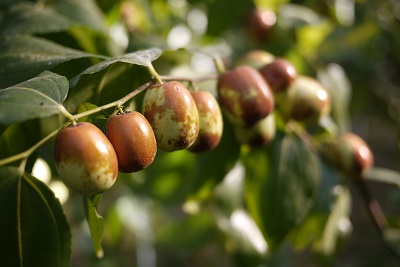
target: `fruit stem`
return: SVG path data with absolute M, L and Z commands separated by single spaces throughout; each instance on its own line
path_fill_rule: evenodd
M 213 55 L 213 57 L 212 57 L 217 70 L 219 74 L 221 74 L 225 72 L 226 70 L 225 66 L 222 59 L 219 55 Z
M 195 78 L 189 78 L 170 76 L 160 76 L 161 79 L 165 81 L 180 81 L 192 83 L 196 83 L 210 80 L 214 80 L 218 78 L 218 75 L 214 74 L 204 76 Z
M 62 129 L 68 125 L 72 123 L 73 122 L 68 122 L 66 123 L 57 129 L 52 132 L 48 135 L 42 139 L 37 143 L 25 151 L 7 158 L 0 160 L 0 166 L 2 166 L 21 159 L 25 159 L 29 157 L 35 150 L 45 143 L 54 136 Z
M 150 62 L 147 66 L 148 69 L 151 75 L 156 79 L 159 84 L 163 84 L 163 82 L 161 78 L 160 77 L 160 76 L 154 68 L 152 64 Z
M 376 229 L 380 235 L 382 241 L 385 246 L 390 253 L 397 258 L 400 259 L 400 254 L 389 244 L 385 241 L 384 236 L 384 232 L 388 227 L 388 223 L 384 213 L 377 199 L 374 198 L 365 183 L 365 179 L 362 177 L 356 177 L 355 182 L 358 189 L 362 197 L 363 201 L 367 208 L 369 215 L 373 222 Z
M 147 89 L 152 85 L 154 84 L 154 81 L 150 81 L 137 88 L 127 95 L 118 100 L 115 101 L 99 107 L 74 115 L 73 118 L 76 120 L 89 115 L 94 114 L 112 107 L 119 106 L 121 107 L 123 104 L 138 94 Z
M 76 121 L 73 115 L 65 109 L 65 107 L 61 105 L 60 112 L 61 110 L 61 112 L 70 122 L 71 123 L 74 125 L 76 124 Z

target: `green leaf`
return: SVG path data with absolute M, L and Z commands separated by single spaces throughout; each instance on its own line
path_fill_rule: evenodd
M 251 1 L 236 0 L 228 1 L 216 0 L 212 1 L 208 8 L 209 8 L 208 19 L 208 26 L 207 33 L 211 35 L 218 35 L 227 30 L 231 29 L 236 26 L 239 20 L 245 17 L 247 11 L 248 13 L 252 5 Z M 229 10 L 229 12 L 226 11 Z
M 8 214 L 0 220 L 0 225 L 2 232 L 0 246 L 0 254 L 3 266 L 39 266 L 43 267 L 50 266 L 70 266 L 71 246 L 71 234 L 69 224 L 63 212 L 62 206 L 49 188 L 40 181 L 28 174 L 20 175 L 18 168 L 8 167 L 4 167 L 0 169 L 0 210 L 2 214 Z
M 368 180 L 373 181 L 390 184 L 392 184 L 400 188 L 400 172 L 398 172 L 394 170 L 383 168 L 374 167 L 369 171 L 367 173 L 365 178 Z
M 349 109 L 350 105 L 351 95 L 351 84 L 342 66 L 333 63 L 328 65 L 325 69 L 319 69 L 317 74 L 318 78 L 327 90 L 330 96 L 332 105 L 332 116 L 339 128 L 340 133 L 343 134 L 349 131 L 350 127 Z
M 75 59 L 87 57 L 94 57 L 95 55 L 72 49 L 65 47 L 44 39 L 32 36 L 18 35 L 9 35 L 0 38 L 0 88 L 2 88 L 22 82 L 33 77 L 46 70 L 49 70 L 61 63 Z
M 273 143 L 265 150 L 253 150 L 243 157 L 243 162 L 246 168 L 246 190 L 245 194 L 247 203 L 252 216 L 259 225 L 265 236 L 271 250 L 277 249 L 280 244 L 294 227 L 301 223 L 312 207 L 316 193 L 319 177 L 319 169 L 318 160 L 315 154 L 298 137 L 291 135 L 278 135 Z
M 54 3 L 54 8 L 61 14 L 69 18 L 77 24 L 86 26 L 99 32 L 106 34 L 107 32 L 107 28 L 105 24 L 105 18 L 102 12 L 94 0 L 87 0 L 83 1 L 79 0 L 55 0 Z
M 351 196 L 348 188 L 342 186 L 338 186 L 335 191 L 337 196 L 336 201 L 333 206 L 327 222 L 325 226 L 324 230 L 321 236 L 313 245 L 313 251 L 316 255 L 322 266 L 331 266 L 333 261 L 337 255 L 341 248 L 346 237 L 350 234 L 352 227 L 349 217 L 351 210 Z
M 324 177 L 319 182 L 314 204 L 307 217 L 295 231 L 291 233 L 290 238 L 294 248 L 299 251 L 306 249 L 310 246 L 311 243 L 322 236 L 325 227 L 323 227 L 331 216 L 332 208 L 337 201 L 338 197 L 343 190 L 339 190 L 343 187 L 340 186 L 341 177 L 339 173 L 327 165 L 321 160 L 319 160 L 321 173 L 320 177 Z
M 58 13 L 53 9 L 41 6 L 33 3 L 23 2 L 12 7 L 5 15 L 3 20 L 2 31 L 3 35 L 12 34 L 42 34 L 62 31 L 67 29 L 73 25 L 73 22 L 66 17 Z
M 97 213 L 97 206 L 101 200 L 102 196 L 101 194 L 96 194 L 98 195 L 86 196 L 84 198 L 84 203 L 86 214 L 86 216 L 90 230 L 92 238 L 93 247 L 95 250 L 97 258 L 102 258 L 104 253 L 101 244 L 104 232 L 104 220 L 102 216 Z
M 96 73 L 101 71 L 118 62 L 122 62 L 125 63 L 138 65 L 147 67 L 151 65 L 151 62 L 155 60 L 162 54 L 162 50 L 158 48 L 149 48 L 151 49 L 142 50 L 130 53 L 124 55 L 111 58 L 101 62 L 87 69 L 71 80 L 70 83 L 71 87 L 74 87 L 81 78 L 82 75 L 88 75 Z
M 0 90 L 0 123 L 5 125 L 35 118 L 43 118 L 60 112 L 64 110 L 62 103 L 65 99 L 67 95 L 69 86 L 68 80 L 64 77 L 51 72 L 45 71 L 40 75 L 25 82 Z
M 211 189 L 217 184 L 222 181 L 228 172 L 233 168 L 239 157 L 240 153 L 240 146 L 237 141 L 233 131 L 232 126 L 225 118 L 224 121 L 224 126 L 222 139 L 216 148 L 212 151 L 196 155 L 196 165 L 195 172 L 191 181 L 191 187 L 190 191 L 195 194 L 190 197 L 193 198 L 206 198 L 211 193 Z

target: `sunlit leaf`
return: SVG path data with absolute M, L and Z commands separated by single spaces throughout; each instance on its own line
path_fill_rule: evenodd
M 56 114 L 63 110 L 62 102 L 64 101 L 67 95 L 69 86 L 68 80 L 64 77 L 54 73 L 45 71 L 38 76 L 27 81 L 4 89 L 0 90 L 0 123 L 5 125 L 35 118 L 41 118 Z
M 138 51 L 127 54 L 120 56 L 114 57 L 101 62 L 87 69 L 70 81 L 71 87 L 74 87 L 81 77 L 82 75 L 89 74 L 93 74 L 101 71 L 107 68 L 111 65 L 117 62 L 121 62 L 125 63 L 138 65 L 147 67 L 148 66 L 162 54 L 162 50 L 158 48 L 150 48 L 152 49 L 142 50 Z
M 319 69 L 317 74 L 318 78 L 327 90 L 329 94 L 331 99 L 332 109 L 332 115 L 339 128 L 341 134 L 348 132 L 350 128 L 349 109 L 350 102 L 351 98 L 351 90 L 352 90 L 350 82 L 342 66 L 333 63 L 328 65 L 325 69 Z
M 371 181 L 374 181 L 383 183 L 392 184 L 398 187 L 400 187 L 400 172 L 398 172 L 394 170 L 383 168 L 382 168 L 375 167 L 370 170 L 367 173 L 365 178 Z
M 45 70 L 49 70 L 61 63 L 75 59 L 86 57 L 93 57 L 94 55 L 65 47 L 44 39 L 32 36 L 24 35 L 7 35 L 0 38 L 0 88 L 2 88 L 22 82 L 37 75 Z
M 98 195 L 86 196 L 84 198 L 84 203 L 86 214 L 86 216 L 89 227 L 91 234 L 93 246 L 95 251 L 98 258 L 102 258 L 104 253 L 101 244 L 104 232 L 104 220 L 102 216 L 98 214 L 97 210 L 97 206 L 101 200 L 102 196 L 101 194 L 96 194 Z
M 284 136 L 278 135 L 272 144 L 265 150 L 254 150 L 249 152 L 243 159 L 246 169 L 246 201 L 253 217 L 260 226 L 271 249 L 275 250 L 287 236 L 289 232 L 303 220 L 312 207 L 315 198 L 319 175 L 319 169 L 318 160 L 315 154 L 299 139 L 295 136 L 290 135 Z
M 6 266 L 70 266 L 71 246 L 71 234 L 69 225 L 63 212 L 62 206 L 49 188 L 44 184 L 35 178 L 27 174 L 21 175 L 17 168 L 9 167 L 4 167 L 0 169 L 0 209 L 2 213 L 8 215 L 1 218 L 0 225 L 2 232 L 0 246 L 0 254 L 2 258 L 2 263 Z

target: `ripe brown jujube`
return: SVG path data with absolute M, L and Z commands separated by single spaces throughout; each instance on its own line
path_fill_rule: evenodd
M 223 131 L 223 120 L 221 111 L 218 103 L 215 98 L 210 92 L 204 91 L 197 91 L 195 92 L 191 92 L 193 98 L 196 104 L 199 116 L 199 133 L 193 145 L 188 148 L 191 152 L 202 152 L 209 151 L 215 148 L 219 143 L 221 139 Z
M 250 36 L 254 41 L 259 42 L 264 42 L 268 40 L 272 28 L 276 23 L 276 17 L 275 13 L 271 10 L 265 9 L 253 8 L 248 16 L 247 23 L 247 30 Z
M 158 148 L 164 151 L 169 152 L 184 149 L 192 145 L 195 141 L 199 131 L 199 119 L 196 105 L 189 91 L 180 83 L 175 81 L 171 81 L 163 84 L 154 85 L 146 91 L 143 101 L 143 114 L 149 122 L 153 129 L 156 139 Z
M 239 66 L 230 71 L 220 74 L 217 86 L 218 98 L 222 108 L 232 123 L 239 126 L 250 126 L 269 115 L 272 111 L 274 107 L 274 97 L 268 85 L 260 73 L 256 70 L 247 66 Z
M 118 158 L 119 171 L 127 173 L 136 172 L 144 169 L 152 163 L 155 157 L 157 150 L 157 145 L 153 130 L 151 126 L 144 116 L 138 112 L 135 111 L 126 113 L 114 115 L 109 118 L 105 130 L 107 138 L 109 139 L 115 150 Z
M 277 58 L 272 62 L 266 65 L 259 69 L 260 72 L 269 85 L 273 92 L 277 92 L 287 90 L 291 83 L 296 79 L 297 73 L 295 67 L 289 62 L 281 58 Z
M 369 169 L 373 166 L 374 158 L 373 154 L 370 148 L 366 142 L 359 136 L 353 133 L 349 132 L 332 141 L 321 146 L 321 153 L 325 160 L 329 163 L 347 176 L 357 179 L 362 177 L 368 169 Z
M 321 117 L 329 114 L 331 106 L 330 97 L 326 89 L 316 80 L 310 77 L 304 76 L 298 76 L 291 84 L 288 89 L 279 93 L 275 94 L 276 103 L 286 117 L 309 124 L 314 124 L 318 122 Z
M 93 124 L 86 122 L 81 122 L 65 128 L 58 133 L 55 141 L 54 152 L 55 161 L 58 172 L 63 181 L 69 188 L 78 193 L 85 195 L 89 195 L 102 192 L 110 188 L 116 180 L 118 172 L 118 160 L 114 148 L 102 131 Z

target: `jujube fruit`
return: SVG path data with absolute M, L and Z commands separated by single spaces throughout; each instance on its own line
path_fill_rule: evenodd
M 99 128 L 92 124 L 87 122 L 81 122 L 65 128 L 58 133 L 56 137 L 54 149 L 55 162 L 59 175 L 67 186 L 74 191 L 81 194 L 88 195 L 102 192 L 110 188 L 116 180 L 118 172 L 118 160 L 114 149 L 111 143 Z
M 118 161 L 119 171 L 127 173 L 136 172 L 144 169 L 152 163 L 155 157 L 157 150 L 157 145 L 153 130 L 151 126 L 144 116 L 138 112 L 135 111 L 126 113 L 114 115 L 108 119 L 105 131 L 107 136 L 114 148 L 117 156 Z
M 268 38 L 270 34 L 272 28 L 276 23 L 276 17 L 275 13 L 271 10 L 255 8 L 253 8 L 248 16 L 247 23 L 247 30 L 251 38 L 258 42 L 265 42 Z
M 239 66 L 234 69 L 221 74 L 218 79 L 217 88 L 218 98 L 222 108 L 232 123 L 239 126 L 250 126 L 269 115 L 272 111 L 274 107 L 274 97 L 267 83 L 258 71 L 248 66 Z
M 169 152 L 184 149 L 192 145 L 195 141 L 199 131 L 199 119 L 196 105 L 190 92 L 180 83 L 175 81 L 171 81 L 163 84 L 154 85 L 146 91 L 143 101 L 143 114 L 149 122 L 154 132 L 156 139 L 158 148 L 164 151 Z
M 275 95 L 275 97 L 277 104 L 285 116 L 292 119 L 306 123 L 312 124 L 313 123 L 317 123 L 321 117 L 329 114 L 330 110 L 330 96 L 324 87 L 316 80 L 310 77 L 302 76 L 298 76 L 291 84 L 288 89 Z
M 273 112 L 265 118 L 258 121 L 257 123 L 250 127 L 235 127 L 234 129 L 235 135 L 239 143 L 248 145 L 251 147 L 261 147 L 269 144 L 275 137 L 276 133 L 276 129 L 275 118 Z
M 321 146 L 321 153 L 324 159 L 329 163 L 347 176 L 351 176 L 354 178 L 361 178 L 364 173 L 373 166 L 374 158 L 373 154 L 369 146 L 362 138 L 357 135 L 353 133 L 347 133 L 332 141 Z
M 252 50 L 247 52 L 243 55 L 235 62 L 235 66 L 244 65 L 251 67 L 255 69 L 259 69 L 264 66 L 274 61 L 274 55 L 266 51 L 262 50 Z
M 215 148 L 219 143 L 221 139 L 223 131 L 223 120 L 221 111 L 218 103 L 214 96 L 210 92 L 204 91 L 191 92 L 191 93 L 196 105 L 198 111 L 199 119 L 199 133 L 193 145 L 188 148 L 191 152 L 202 152 L 209 151 Z
M 277 58 L 272 62 L 260 68 L 259 70 L 262 75 L 269 85 L 273 92 L 277 92 L 281 91 L 286 90 L 295 79 L 297 75 L 296 69 L 291 63 L 286 60 L 281 58 Z

